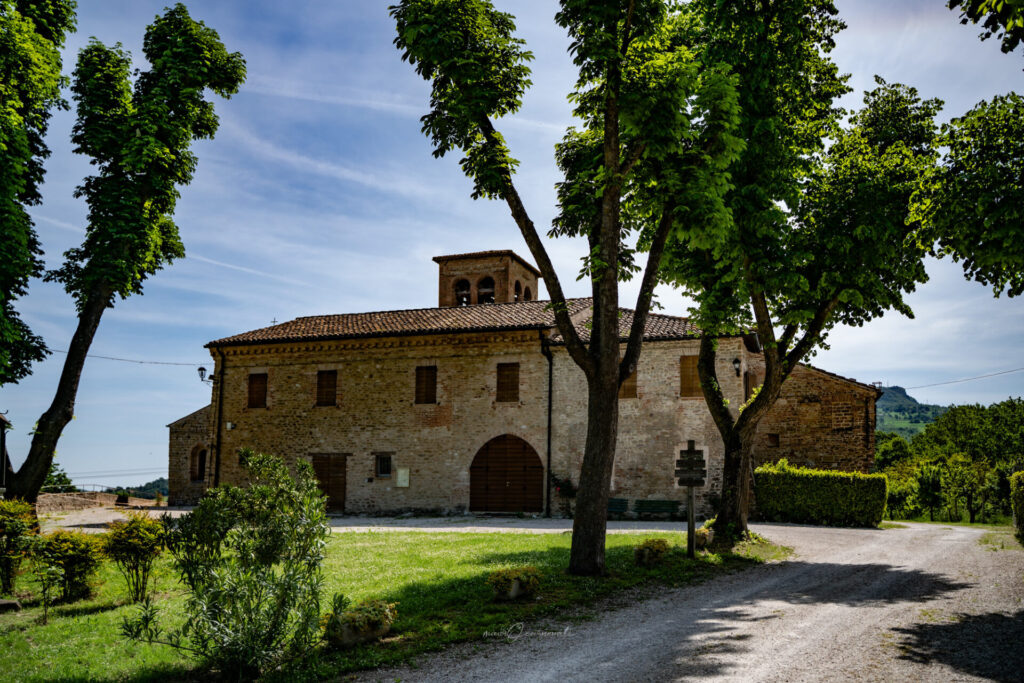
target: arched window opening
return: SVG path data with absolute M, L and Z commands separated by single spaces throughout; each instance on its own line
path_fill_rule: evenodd
M 206 448 L 198 444 L 192 451 L 190 459 L 190 477 L 191 481 L 196 482 L 204 481 L 205 477 L 207 453 Z
M 526 287 L 524 291 L 523 297 L 523 301 L 532 301 L 532 295 L 530 287 Z
M 477 303 L 480 304 L 495 303 L 495 283 L 492 277 L 485 277 L 477 284 Z
M 456 282 L 454 286 L 455 302 L 456 306 L 467 306 L 471 304 L 470 284 L 468 280 L 462 279 Z
M 521 283 L 517 280 L 514 286 L 514 302 L 518 302 L 522 300 L 522 288 Z

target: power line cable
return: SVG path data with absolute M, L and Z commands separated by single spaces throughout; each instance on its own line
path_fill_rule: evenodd
M 907 390 L 925 388 L 945 385 L 966 382 L 986 378 L 1024 371 L 1024 367 L 1013 369 L 977 376 L 959 379 L 936 383 L 911 387 L 906 387 Z
M 138 364 L 160 365 L 177 366 L 198 367 L 202 363 L 186 363 L 180 362 L 152 361 L 121 358 L 90 354 L 86 354 L 88 358 L 94 358 Z M 68 354 L 67 350 L 54 350 L 57 353 Z

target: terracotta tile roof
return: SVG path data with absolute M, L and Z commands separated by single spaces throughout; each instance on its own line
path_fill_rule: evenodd
M 644 341 L 674 340 L 699 337 L 701 331 L 686 318 L 649 313 L 646 321 Z M 591 311 L 587 309 L 573 316 L 574 326 L 581 339 L 585 342 L 589 342 L 591 326 Z M 634 310 L 620 308 L 619 327 L 620 338 L 624 340 L 628 338 L 632 326 Z M 552 336 L 552 342 L 557 343 L 563 343 L 562 336 L 556 331 Z
M 538 277 L 542 277 L 540 271 L 533 265 L 511 250 L 491 250 L 486 251 L 436 256 L 431 259 L 435 262 L 440 263 L 453 260 L 472 259 L 495 257 L 511 257 L 517 261 Z
M 546 300 L 528 302 L 389 311 L 349 314 L 310 316 L 209 342 L 206 347 L 302 341 L 464 332 L 547 329 L 553 326 L 555 320 Z M 569 299 L 570 315 L 590 305 L 590 299 Z
M 212 347 L 321 340 L 487 331 L 544 330 L 554 328 L 554 316 L 546 301 L 527 302 L 331 315 L 310 316 L 212 341 L 205 346 Z M 690 338 L 699 335 L 699 331 L 685 318 L 653 314 L 648 316 L 646 341 Z M 582 339 L 588 341 L 592 302 L 590 298 L 568 299 L 569 312 Z M 620 334 L 626 339 L 632 322 L 633 310 L 623 309 L 620 319 Z M 553 342 L 560 343 L 561 339 L 557 332 L 552 337 Z

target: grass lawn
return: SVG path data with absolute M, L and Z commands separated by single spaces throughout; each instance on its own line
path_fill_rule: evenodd
M 322 652 L 311 661 L 310 678 L 324 678 L 381 664 L 399 662 L 454 642 L 483 638 L 485 633 L 507 630 L 514 623 L 540 618 L 586 619 L 588 611 L 578 609 L 622 590 L 652 582 L 675 586 L 699 582 L 714 575 L 785 557 L 788 551 L 766 542 L 749 542 L 728 553 L 701 554 L 692 562 L 685 557 L 685 534 L 608 535 L 607 547 L 608 578 L 571 577 L 565 573 L 570 545 L 569 534 L 378 532 L 350 532 L 331 534 L 324 569 L 326 580 L 325 611 L 332 593 L 341 592 L 356 601 L 372 597 L 397 602 L 398 617 L 391 636 L 383 642 L 339 653 Z M 124 604 L 124 582 L 114 566 L 107 561 L 97 575 L 95 595 L 91 599 L 51 608 L 49 625 L 41 625 L 42 608 L 33 594 L 34 582 L 26 573 L 18 583 L 25 610 L 0 616 L 0 677 L 5 681 L 159 681 L 203 678 L 195 663 L 166 646 L 128 643 L 119 633 L 121 619 L 134 609 Z M 535 599 L 510 604 L 493 602 L 485 578 L 492 570 L 528 564 L 536 566 L 543 576 L 540 589 Z M 156 572 L 156 601 L 169 625 L 181 620 L 183 599 L 170 566 L 164 559 Z M 634 566 L 632 548 L 644 538 L 666 538 L 674 548 L 663 565 L 652 570 Z

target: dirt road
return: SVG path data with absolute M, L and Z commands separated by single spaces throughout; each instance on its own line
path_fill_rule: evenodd
M 567 628 L 558 622 L 544 628 L 509 624 L 507 633 L 484 644 L 460 645 L 437 655 L 420 658 L 417 667 L 366 672 L 358 680 L 447 681 L 656 681 L 702 679 L 737 681 L 938 681 L 971 680 L 1024 681 L 1024 551 L 1005 535 L 994 544 L 980 542 L 986 531 L 977 528 L 913 524 L 901 529 L 859 530 L 758 524 L 754 530 L 796 550 L 789 562 L 768 565 L 691 588 L 673 590 L 634 605 L 609 611 L 596 620 Z

